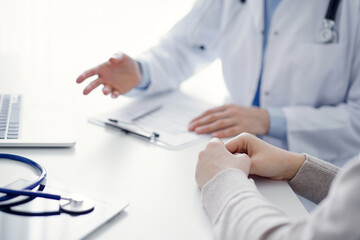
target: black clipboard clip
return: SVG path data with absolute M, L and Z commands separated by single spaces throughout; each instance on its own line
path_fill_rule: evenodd
M 108 121 L 105 122 L 105 125 L 109 126 L 114 127 L 123 131 L 124 133 L 128 134 L 132 134 L 134 135 L 145 139 L 152 143 L 156 141 L 160 136 L 160 134 L 155 132 L 149 132 L 136 128 L 127 127 L 120 124 L 119 125 L 119 121 L 116 119 L 109 118 Z

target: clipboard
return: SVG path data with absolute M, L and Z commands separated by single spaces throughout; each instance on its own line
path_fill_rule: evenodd
M 214 107 L 214 105 L 181 92 L 177 91 L 158 95 L 142 98 L 122 106 L 109 113 L 102 114 L 89 118 L 89 121 L 93 123 L 116 128 L 130 135 L 134 135 L 152 143 L 170 149 L 182 149 L 198 141 L 210 138 L 210 134 L 199 135 L 193 132 L 188 132 L 188 124 L 191 120 L 205 111 Z

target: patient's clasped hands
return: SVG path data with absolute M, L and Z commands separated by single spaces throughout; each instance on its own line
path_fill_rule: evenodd
M 305 155 L 296 153 L 289 152 L 273 146 L 248 133 L 243 133 L 229 140 L 228 142 L 224 143 L 220 139 L 215 138 L 210 141 L 204 150 L 199 153 L 199 155 L 195 178 L 200 188 L 203 188 L 205 184 L 219 173 L 231 168 L 241 170 L 247 175 L 252 174 L 277 180 L 291 180 L 296 174 L 305 161 Z

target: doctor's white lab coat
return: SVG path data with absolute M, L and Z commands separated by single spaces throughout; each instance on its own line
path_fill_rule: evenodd
M 340 164 L 337 160 L 351 157 L 360 151 L 360 0 L 341 0 L 335 25 L 339 39 L 337 43 L 321 44 L 315 42 L 315 36 L 321 27 L 330 0 L 282 0 L 275 12 L 272 20 L 265 57 L 260 96 L 261 108 L 278 107 L 284 109 L 287 125 L 287 142 L 267 136 L 263 137 L 269 142 L 294 152 L 304 152 Z M 234 103 L 247 106 L 251 105 L 256 91 L 261 70 L 264 18 L 263 0 L 247 0 L 244 5 L 238 0 L 198 0 L 190 12 L 165 35 L 158 45 L 145 52 L 139 59 L 148 65 L 151 83 L 147 90 L 148 94 L 176 88 L 180 83 L 217 58 L 221 58 L 224 80 Z

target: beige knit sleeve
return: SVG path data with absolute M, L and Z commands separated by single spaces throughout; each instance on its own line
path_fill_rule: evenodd
M 314 202 L 314 203 L 318 203 L 324 199 L 327 195 L 331 184 L 336 175 L 339 170 L 339 168 L 334 165 L 327 162 L 308 155 L 306 155 L 306 160 L 296 175 L 289 183 L 289 184 L 294 191 L 300 195 Z

